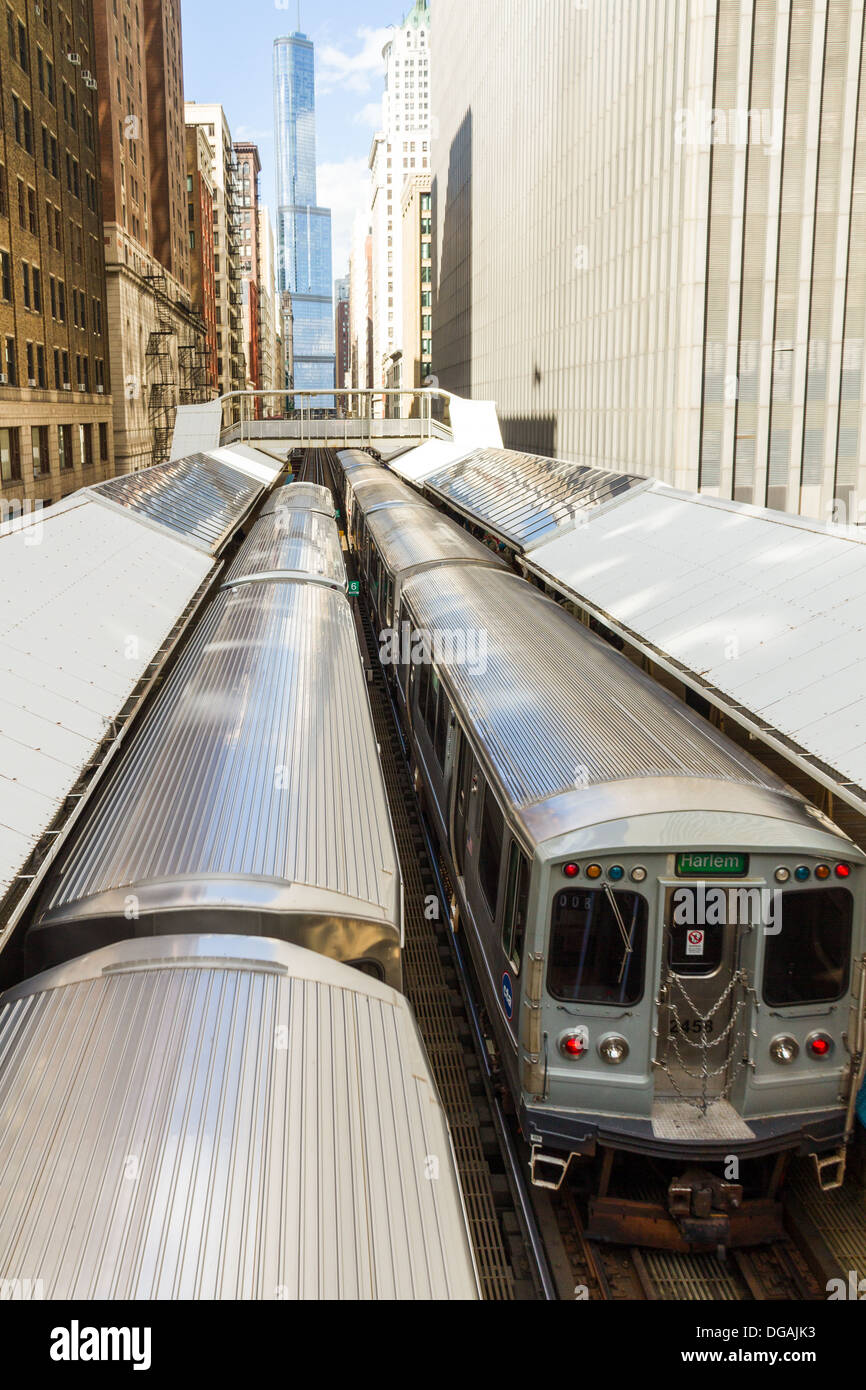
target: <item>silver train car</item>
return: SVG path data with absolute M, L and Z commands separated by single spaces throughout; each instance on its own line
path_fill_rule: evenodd
M 336 513 L 333 498 L 328 488 L 311 482 L 295 481 L 275 489 L 267 499 L 259 514 L 260 518 L 276 512 L 307 511 L 319 512 L 333 519 Z
M 247 936 L 191 934 L 121 941 L 49 970 L 0 996 L 0 1276 L 6 1289 L 29 1285 L 29 1296 L 50 1299 L 476 1299 L 480 1293 L 447 1126 L 410 1007 L 401 994 L 353 969 L 288 943 Z
M 558 1187 L 573 1162 L 603 1159 L 591 1230 L 617 1240 L 623 1203 L 605 1205 L 613 1155 L 624 1150 L 674 1160 L 688 1171 L 672 1181 L 666 1214 L 690 1242 L 734 1243 L 762 1238 L 742 1184 L 729 1176 L 743 1162 L 747 1193 L 776 1193 L 790 1153 L 814 1154 L 825 1186 L 839 1181 L 863 1056 L 866 856 L 823 814 L 523 579 L 494 565 L 447 563 L 402 576 L 393 551 L 365 517 L 367 552 L 359 558 L 379 607 L 372 578 L 387 561 L 395 588 L 394 626 L 409 625 L 398 675 L 416 776 L 453 884 L 452 918 L 465 929 L 506 1082 L 530 1147 L 533 1181 Z M 436 512 L 416 506 L 401 513 L 401 544 L 407 553 L 430 532 Z
M 225 579 L 73 847 L 49 882 L 23 943 L 27 974 L 127 937 L 205 931 L 268 936 L 307 947 L 375 974 L 397 989 L 401 986 L 402 888 L 398 859 L 351 607 L 345 597 L 345 571 L 335 522 L 322 511 L 289 508 L 264 514 L 252 527 Z

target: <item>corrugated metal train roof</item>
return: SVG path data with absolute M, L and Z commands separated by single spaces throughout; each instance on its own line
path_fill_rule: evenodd
M 341 592 L 319 585 L 265 581 L 222 590 L 203 617 L 77 841 L 45 907 L 54 921 L 89 916 L 89 902 L 103 894 L 102 911 L 131 885 L 150 886 L 147 908 L 173 904 L 181 886 L 183 903 L 208 902 L 260 911 L 298 912 L 305 885 L 333 893 L 371 920 L 399 924 L 400 874 L 351 609 Z
M 345 589 L 347 581 L 339 534 L 334 518 L 320 511 L 280 509 L 260 517 L 239 549 L 226 577 L 226 584 L 237 583 L 244 579 L 267 574 L 297 578 L 307 576 Z
M 433 1299 L 477 1297 L 477 1285 L 448 1131 L 409 1007 L 401 995 L 351 969 L 302 949 L 269 940 L 180 936 L 121 943 L 57 968 L 3 997 L 0 1012 L 0 1278 L 39 1277 L 48 1299 Z M 429 1180 L 431 1157 L 438 1162 L 437 1180 Z
M 580 785 L 592 786 L 632 777 L 714 778 L 756 787 L 783 789 L 783 784 L 761 765 L 729 744 L 705 722 L 611 650 L 605 642 L 577 626 L 562 608 L 511 573 L 476 566 L 426 570 L 408 580 L 403 591 L 420 628 L 449 638 L 437 665 L 445 671 L 473 719 L 506 791 L 517 805 L 529 805 Z

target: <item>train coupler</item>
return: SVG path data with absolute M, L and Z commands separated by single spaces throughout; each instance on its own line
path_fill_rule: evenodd
M 728 1182 L 703 1169 L 691 1168 L 670 1182 L 667 1197 L 668 1211 L 679 1227 L 685 1239 L 691 1244 L 725 1246 L 730 1240 L 730 1215 L 741 1207 L 743 1200 L 743 1188 L 741 1184 Z

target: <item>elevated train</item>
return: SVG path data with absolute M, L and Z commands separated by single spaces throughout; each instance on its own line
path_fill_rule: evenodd
M 260 512 L 169 677 L 131 738 L 69 849 L 54 866 L 23 934 L 0 958 L 7 990 L 0 998 L 0 1279 L 38 1276 L 45 1298 L 477 1298 L 479 1287 L 448 1128 L 411 1009 L 401 992 L 402 881 L 330 492 L 297 482 L 273 494 Z
M 533 1182 L 558 1188 L 573 1164 L 599 1159 L 590 1230 L 602 1238 L 627 1239 L 634 1218 L 650 1218 L 660 1244 L 737 1244 L 775 1234 L 779 1211 L 763 1198 L 776 1196 L 790 1154 L 814 1154 L 823 1186 L 840 1183 L 863 1063 L 866 1004 L 866 856 L 826 816 L 529 583 L 497 563 L 496 556 L 396 480 L 390 505 L 386 470 L 374 488 L 369 466 L 349 451 L 337 455 L 353 505 L 349 532 L 377 623 L 428 817 L 453 885 L 452 916 L 465 932 L 507 1086 L 529 1146 Z M 612 1200 L 608 1194 L 614 1156 L 622 1151 L 675 1161 L 665 1206 Z

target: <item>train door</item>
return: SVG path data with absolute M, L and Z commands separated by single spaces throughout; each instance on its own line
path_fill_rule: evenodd
M 735 912 L 729 911 L 730 887 L 699 883 L 664 888 L 664 923 L 660 986 L 656 1094 L 683 1098 L 703 1109 L 712 1101 L 725 1098 L 729 1092 L 738 1055 L 742 1054 L 742 1031 L 745 1024 L 746 991 L 737 969 L 738 943 L 739 938 Z

